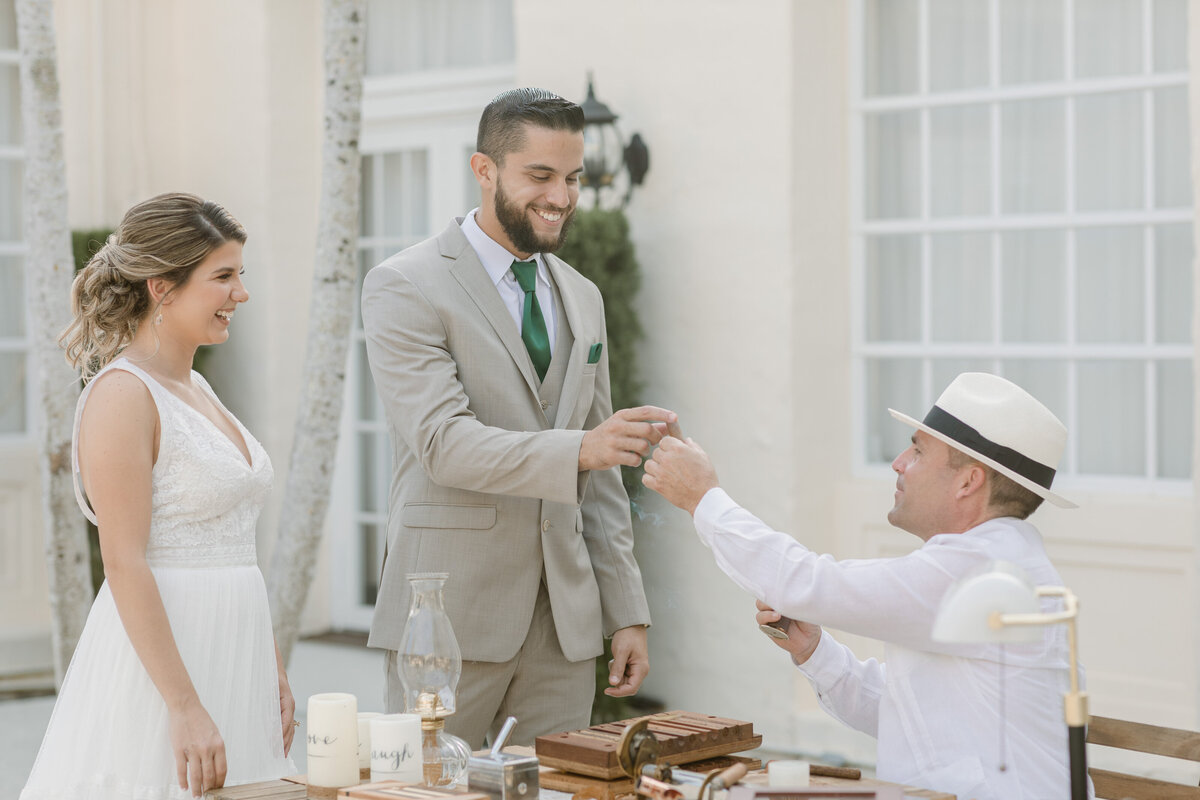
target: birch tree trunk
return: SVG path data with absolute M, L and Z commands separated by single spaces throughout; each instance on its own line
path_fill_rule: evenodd
M 24 194 L 25 237 L 29 248 L 24 268 L 30 297 L 29 323 L 39 402 L 35 412 L 38 441 L 45 543 L 49 575 L 56 685 L 60 685 L 84 624 L 92 599 L 86 526 L 74 499 L 71 448 L 74 409 L 79 393 L 79 378 L 70 370 L 57 343 L 58 335 L 70 322 L 69 293 L 74 270 L 69 231 L 66 182 L 52 0 L 17 0 L 15 4 L 20 62 L 20 88 L 25 155 Z
M 360 173 L 359 137 L 361 126 L 361 103 L 365 50 L 365 0 L 324 0 L 325 125 L 317 245 L 301 396 L 278 536 L 269 573 L 269 595 L 277 643 L 285 661 L 289 660 L 313 573 L 328 504 L 342 408 L 350 329 L 355 301 Z

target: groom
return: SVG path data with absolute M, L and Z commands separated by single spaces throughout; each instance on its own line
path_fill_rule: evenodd
M 509 742 L 531 744 L 536 735 L 588 726 L 594 688 L 594 660 L 603 650 L 602 637 L 612 637 L 609 695 L 633 695 L 648 672 L 646 628 L 650 620 L 638 567 L 633 557 L 629 506 L 616 465 L 637 466 L 676 415 L 652 406 L 611 412 L 604 307 L 597 287 L 551 253 L 562 245 L 574 213 L 583 166 L 583 115 L 580 107 L 541 89 L 517 89 L 497 96 L 483 111 L 471 167 L 483 193 L 481 207 L 451 222 L 441 234 L 391 257 L 373 269 L 364 280 L 362 314 L 370 366 L 389 421 L 395 473 L 390 494 L 387 547 L 369 645 L 387 649 L 387 711 L 404 711 L 403 689 L 396 670 L 396 656 L 409 605 L 408 573 L 446 572 L 445 604 L 464 657 L 456 710 L 446 727 L 478 749 L 511 713 L 520 721 Z

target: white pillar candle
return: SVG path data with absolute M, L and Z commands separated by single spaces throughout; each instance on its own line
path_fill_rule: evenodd
M 422 782 L 422 733 L 420 716 L 414 714 L 393 714 L 373 718 L 369 721 L 371 740 L 371 781 L 392 780 L 415 784 Z
M 310 785 L 324 787 L 340 787 L 355 786 L 359 784 L 357 706 L 355 695 L 345 693 L 325 693 L 310 696 L 307 706 L 307 780 Z
M 768 762 L 768 786 L 773 787 L 807 787 L 810 783 L 810 770 L 808 762 L 796 760 L 777 760 Z
M 369 722 L 371 718 L 382 716 L 381 712 L 357 712 L 358 747 L 357 749 L 359 766 L 360 770 L 370 769 L 371 749 L 370 729 Z

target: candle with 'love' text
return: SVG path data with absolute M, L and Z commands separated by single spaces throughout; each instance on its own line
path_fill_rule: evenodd
M 357 701 L 354 695 L 345 693 L 324 693 L 310 696 L 307 706 L 307 743 L 308 785 L 324 787 L 340 787 L 353 786 L 359 784 Z

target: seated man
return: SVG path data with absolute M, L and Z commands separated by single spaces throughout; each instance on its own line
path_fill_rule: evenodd
M 1018 386 L 990 374 L 966 373 L 956 377 L 921 423 L 893 410 L 891 415 L 916 428 L 911 445 L 891 463 L 898 477 L 889 522 L 921 538 L 925 545 L 904 557 L 841 561 L 810 551 L 789 535 L 773 530 L 728 498 L 705 452 L 690 439 L 664 438 L 647 468 L 643 483 L 692 515 L 699 538 L 712 549 L 720 569 L 757 598 L 760 624 L 781 621 L 789 638 L 777 641 L 811 682 L 822 707 L 838 720 L 878 738 L 878 778 L 943 791 L 978 800 L 1069 797 L 1067 730 L 1063 721 L 1062 696 L 1068 685 L 1066 629 L 1050 625 L 1035 644 L 949 644 L 932 641 L 931 630 L 942 596 L 957 579 L 998 559 L 1016 563 L 1038 584 L 1061 584 L 1036 528 L 1025 520 L 1046 499 L 1064 508 L 1074 505 L 1049 490 L 1066 441 L 1066 429 L 1050 411 Z M 860 661 L 820 625 L 885 641 L 886 662 Z

